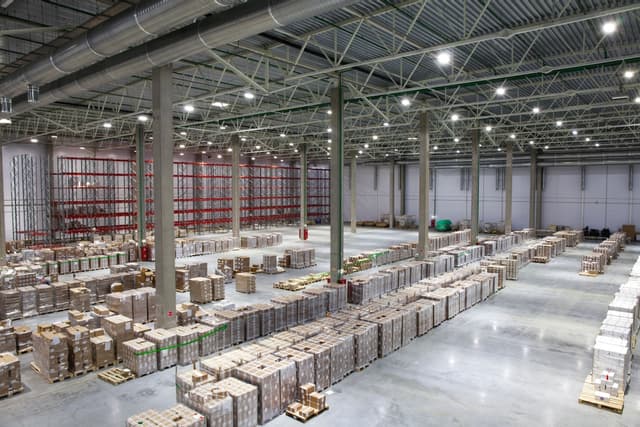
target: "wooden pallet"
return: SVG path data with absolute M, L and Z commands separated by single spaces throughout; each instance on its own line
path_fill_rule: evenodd
M 112 368 L 106 371 L 98 373 L 98 378 L 99 378 L 113 385 L 118 385 L 131 380 L 135 378 L 135 375 L 132 373 L 119 368 Z
M 587 277 L 595 277 L 600 276 L 598 275 L 602 273 L 596 272 L 584 271 L 580 271 L 582 272 L 579 272 L 579 275 Z
M 17 350 L 17 354 L 24 354 L 28 353 L 33 352 L 33 348 L 34 347 L 30 346 L 19 350 Z
M 95 371 L 100 370 L 108 367 L 112 367 L 120 363 L 114 360 L 101 365 L 94 365 L 93 368 Z
M 30 365 L 31 369 L 35 372 L 40 376 L 46 380 L 51 384 L 65 380 L 71 377 L 71 375 L 67 373 L 64 376 L 51 378 L 46 376 L 38 366 L 33 362 L 31 362 Z
M 92 365 L 93 366 L 90 366 L 81 370 L 76 371 L 72 373 L 72 376 L 76 377 L 84 375 L 88 373 L 93 372 L 97 369 Z
M 5 398 L 13 396 L 14 394 L 18 394 L 24 391 L 24 387 L 21 385 L 19 389 L 11 390 L 7 392 L 0 394 L 0 399 L 3 398 Z
M 310 415 L 306 416 L 298 412 L 287 409 L 286 412 L 287 415 L 295 419 L 304 423 L 318 415 L 329 409 L 329 406 L 325 406 L 322 410 L 318 410 L 314 409 L 313 410 Z
M 549 257 L 543 256 L 534 256 L 531 260 L 532 262 L 539 263 L 548 263 L 549 261 Z
M 592 377 L 590 374 L 586 379 L 579 397 L 578 402 L 583 404 L 587 404 L 598 407 L 600 409 L 606 409 L 622 415 L 624 405 L 624 392 L 619 392 L 618 397 L 612 397 L 607 401 L 599 400 L 595 395 L 595 388 L 592 382 Z

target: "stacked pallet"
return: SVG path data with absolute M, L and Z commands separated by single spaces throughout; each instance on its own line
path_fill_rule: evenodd
M 4 352 L 5 353 L 0 353 L 0 397 L 10 396 L 23 390 L 21 379 L 20 362 L 18 358 L 12 354 Z
M 20 325 L 15 327 L 16 349 L 17 353 L 19 354 L 30 351 L 33 347 L 32 336 L 32 330 L 27 326 Z
M 155 372 L 158 368 L 158 358 L 155 344 L 144 339 L 136 338 L 122 343 L 122 355 L 123 365 L 138 377 Z
M 68 284 L 63 282 L 53 282 L 52 285 L 54 293 L 54 306 L 55 310 L 61 310 L 68 309 L 70 301 L 69 296 L 69 291 Z
M 141 425 L 147 426 L 169 427 L 169 426 L 192 427 L 207 427 L 206 418 L 197 412 L 183 405 L 179 404 L 167 410 L 162 412 L 151 409 L 145 411 L 134 415 L 128 418 L 126 422 L 126 427 L 137 427 Z
M 91 360 L 94 367 L 99 368 L 113 364 L 116 359 L 115 346 L 112 338 L 104 333 L 104 329 L 99 328 L 90 331 L 90 336 L 89 340 L 91 352 Z
M 197 278 L 192 278 L 189 280 L 190 296 L 190 301 L 194 303 L 208 303 L 213 301 L 213 289 L 211 280 L 209 278 L 199 277 Z
M 20 295 L 19 291 L 15 289 L 0 290 L 0 319 L 17 319 L 22 317 L 22 313 Z
M 69 289 L 70 300 L 69 307 L 70 309 L 75 310 L 82 312 L 86 312 L 90 311 L 91 303 L 91 298 L 90 293 L 88 289 L 84 287 L 79 287 L 75 288 Z
M 209 275 L 208 277 L 211 282 L 212 286 L 212 299 L 215 301 L 223 300 L 225 297 L 225 290 L 224 286 L 225 280 L 224 276 L 218 275 Z
M 233 427 L 252 427 L 257 425 L 258 419 L 258 388 L 255 386 L 232 377 L 216 382 L 213 390 L 226 393 L 233 399 Z
M 66 340 L 69 352 L 69 366 L 70 372 L 76 375 L 84 373 L 91 368 L 92 364 L 89 330 L 82 326 L 70 326 L 64 329 L 66 336 Z
M 243 293 L 256 293 L 256 278 L 254 274 L 248 273 L 237 273 L 236 276 L 236 291 Z
M 234 310 L 219 310 L 214 313 L 215 317 L 216 317 L 225 321 L 228 322 L 229 326 L 230 336 L 229 335 L 230 340 L 229 344 L 234 345 L 239 344 L 245 341 L 246 331 L 245 319 L 243 314 Z
M 64 379 L 69 376 L 69 353 L 65 334 L 55 332 L 51 326 L 45 326 L 39 325 L 37 331 L 32 335 L 34 352 L 33 358 L 36 371 L 42 376 L 50 382 Z
M 106 333 L 114 340 L 116 348 L 116 357 L 121 360 L 123 353 L 123 343 L 134 338 L 133 323 L 132 319 L 121 315 L 116 315 L 105 318 L 103 322 L 103 327 Z
M 251 264 L 250 257 L 246 256 L 236 256 L 234 259 L 234 271 L 238 273 L 249 273 L 251 270 Z
M 33 286 L 36 290 L 37 298 L 37 310 L 39 314 L 45 314 L 54 311 L 54 293 L 53 289 L 50 285 L 42 284 Z
M 177 363 L 182 366 L 192 363 L 198 360 L 200 355 L 199 346 L 199 329 L 197 325 L 192 325 L 190 326 L 179 326 L 173 329 L 176 335 L 177 343 Z
M 284 254 L 288 262 L 287 267 L 297 269 L 307 268 L 315 265 L 315 249 L 311 248 L 299 248 L 295 249 L 286 249 Z
M 233 427 L 234 423 L 233 406 L 233 400 L 226 392 L 222 391 L 216 390 L 213 383 L 208 383 L 197 387 L 189 391 L 185 404 L 199 413 L 205 416 L 207 421 L 207 426 L 226 427 Z
M 263 255 L 263 260 L 262 269 L 265 273 L 272 274 L 277 273 L 281 270 L 278 269 L 278 265 L 277 256 L 275 255 Z
M 17 288 L 20 297 L 22 317 L 27 317 L 34 316 L 38 314 L 37 305 L 37 293 L 36 289 L 32 286 L 23 286 L 18 288 Z
M 176 268 L 175 272 L 176 290 L 179 291 L 185 291 L 189 290 L 189 270 L 181 268 Z
M 157 357 L 157 361 L 156 365 L 158 370 L 162 370 L 176 365 L 178 361 L 177 336 L 175 331 L 160 328 L 159 328 L 144 333 L 144 339 L 154 344 L 155 346 L 155 352 L 154 357 Z
M 203 371 L 194 369 L 194 370 L 185 371 L 176 373 L 176 401 L 181 404 L 187 404 L 188 396 L 188 392 L 201 385 L 207 384 L 215 381 L 215 379 Z
M 314 363 L 313 370 L 315 378 L 312 382 L 315 384 L 317 389 L 321 391 L 327 388 L 331 385 L 331 345 L 327 343 L 323 343 L 307 341 L 305 340 L 291 346 L 291 349 L 296 350 L 310 354 L 313 356 Z

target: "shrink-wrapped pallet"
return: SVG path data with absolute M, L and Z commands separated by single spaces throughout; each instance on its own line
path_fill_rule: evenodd
M 296 367 L 296 398 L 300 400 L 299 389 L 300 386 L 307 383 L 314 383 L 315 379 L 315 365 L 314 356 L 309 353 L 291 348 L 284 348 L 274 353 L 274 356 L 294 362 Z
M 6 396 L 21 391 L 23 388 L 21 381 L 20 362 L 18 358 L 14 355 L 9 353 L 4 352 L 0 354 L 0 396 Z
M 130 293 L 122 292 L 114 292 L 106 295 L 105 300 L 106 305 L 110 311 L 133 319 L 133 309 L 132 296 Z
M 313 382 L 318 390 L 321 391 L 327 388 L 331 385 L 331 345 L 326 343 L 320 343 L 308 341 L 303 341 L 291 346 L 291 348 L 297 350 L 313 355 L 314 359 L 314 372 L 315 378 Z
M 235 345 L 241 343 L 245 341 L 245 335 L 246 331 L 245 320 L 243 313 L 233 310 L 221 310 L 214 312 L 214 316 L 223 320 L 229 322 L 231 345 Z
M 195 325 L 191 325 L 189 326 L 180 326 L 173 329 L 176 335 L 177 339 L 178 364 L 182 366 L 192 363 L 198 360 L 200 354 L 199 349 L 199 327 Z
M 55 332 L 51 330 L 36 331 L 32 336 L 34 352 L 33 353 L 33 362 L 41 376 L 51 382 L 56 380 L 60 380 L 69 376 L 69 354 L 65 334 Z
M 69 353 L 69 370 L 75 374 L 84 373 L 84 371 L 92 366 L 91 355 L 91 351 L 89 331 L 86 327 L 80 326 L 69 326 L 65 331 Z
M 54 306 L 55 310 L 59 310 L 68 309 L 70 301 L 68 284 L 63 282 L 54 282 L 52 284 L 54 296 Z
M 89 339 L 91 351 L 91 357 L 92 363 L 97 369 L 114 363 L 116 355 L 114 342 L 112 338 L 105 334 L 103 328 L 99 328 L 90 331 L 90 337 Z
M 155 344 L 144 339 L 138 338 L 124 342 L 122 345 L 122 353 L 123 365 L 138 377 L 157 371 L 158 367 L 158 358 Z
M 35 286 L 34 286 L 37 292 L 37 309 L 39 314 L 43 314 L 48 313 L 54 311 L 54 291 L 51 285 L 44 284 L 40 284 Z
M 18 288 L 20 296 L 22 317 L 28 317 L 33 316 L 38 314 L 37 305 L 37 293 L 36 289 L 32 286 L 23 286 Z
M 236 309 L 237 312 L 243 315 L 244 319 L 245 329 L 245 334 L 244 341 L 249 341 L 257 338 L 261 336 L 260 311 L 252 306 L 244 306 Z
M 78 287 L 69 290 L 70 299 L 69 310 L 76 310 L 82 312 L 86 312 L 90 311 L 91 304 L 90 301 L 90 294 L 88 289 L 84 287 Z
M 282 411 L 282 407 L 280 389 L 280 369 L 272 364 L 264 364 L 262 360 L 257 360 L 234 369 L 233 376 L 244 382 L 251 384 L 257 387 L 258 393 L 258 424 L 264 424 L 279 415 Z
M 126 341 L 134 339 L 133 320 L 127 317 L 120 315 L 116 315 L 105 318 L 103 322 L 103 327 L 106 333 L 114 340 L 116 348 L 116 357 L 121 360 L 122 357 L 122 344 Z
M 257 426 L 258 420 L 258 388 L 253 385 L 232 377 L 229 377 L 214 384 L 214 390 L 225 392 L 233 399 L 233 409 L 234 427 L 253 427 Z
M 27 326 L 21 325 L 15 327 L 16 349 L 18 353 L 26 352 L 28 349 L 32 349 L 32 330 Z
M 234 418 L 233 415 L 233 399 L 225 392 L 213 392 L 213 383 L 207 383 L 189 391 L 186 404 L 190 407 L 206 417 L 208 427 L 233 427 Z
M 274 305 L 266 303 L 268 304 L 253 304 L 252 306 L 257 312 L 257 317 L 259 324 L 259 336 L 266 336 L 274 332 Z
M 177 336 L 175 331 L 161 328 L 157 328 L 149 331 L 144 334 L 144 339 L 156 345 L 155 346 L 155 355 L 157 358 L 157 369 L 160 370 L 176 365 L 178 360 Z
M 209 374 L 213 378 L 217 381 L 230 377 L 234 368 L 235 368 L 239 365 L 224 355 L 219 355 L 200 360 L 200 369 Z
M 190 301 L 196 303 L 210 303 L 213 299 L 213 292 L 212 283 L 210 279 L 203 277 L 199 277 L 195 278 L 190 278 L 189 281 L 190 297 Z
M 215 301 L 223 300 L 225 297 L 224 276 L 218 275 L 212 275 L 207 276 L 211 282 L 212 288 L 212 299 Z
M 148 292 L 137 290 L 129 290 L 122 293 L 127 294 L 131 296 L 132 314 L 132 318 L 134 322 L 139 323 L 146 323 L 148 320 L 147 293 Z
M 0 291 L 0 319 L 17 319 L 22 317 L 21 303 L 20 298 L 20 292 L 15 289 L 6 289 Z
M 215 382 L 215 378 L 203 371 L 199 370 L 187 370 L 189 371 L 178 372 L 176 375 L 176 400 L 178 403 L 187 404 L 188 392 L 198 386 L 210 383 Z
M 376 325 L 372 323 L 361 321 L 350 321 L 338 327 L 338 330 L 354 335 L 354 369 L 362 369 L 378 358 L 378 329 Z
M 185 427 L 207 427 L 207 421 L 205 416 L 190 408 L 182 404 L 178 404 L 160 413 L 165 418 L 169 424 L 165 424 L 168 426 Z

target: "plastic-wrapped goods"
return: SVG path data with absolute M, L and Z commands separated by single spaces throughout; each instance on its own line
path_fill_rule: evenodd
M 242 273 L 237 273 L 235 279 L 236 277 L 236 291 L 243 293 L 256 293 L 256 279 L 255 275 L 251 273 L 244 272 Z
M 313 382 L 318 390 L 321 391 L 327 388 L 331 385 L 331 345 L 326 343 L 320 343 L 308 341 L 303 341 L 296 344 L 292 345 L 292 349 L 298 350 L 313 355 L 314 359 L 314 369 L 315 379 Z
M 40 284 L 35 286 L 37 293 L 37 309 L 39 314 L 43 314 L 48 313 L 54 311 L 54 291 L 52 286 L 44 284 Z
M 260 337 L 261 328 L 259 314 L 259 310 L 251 306 L 246 306 L 237 308 L 236 311 L 244 316 L 245 332 L 245 337 L 244 341 L 250 341 L 259 337 Z
M 377 358 L 378 354 L 378 329 L 376 325 L 372 323 L 359 321 L 350 321 L 338 327 L 338 330 L 354 335 L 354 369 L 361 369 L 367 366 Z M 309 383 L 314 381 L 305 381 Z
M 20 292 L 15 289 L 0 290 L 0 319 L 18 319 L 22 317 L 21 303 L 20 296 Z
M 212 382 L 195 388 L 189 392 L 186 404 L 190 407 L 206 417 L 208 427 L 233 427 L 234 420 L 233 411 L 233 399 L 225 392 L 214 391 Z
M 224 355 L 215 356 L 201 360 L 200 365 L 201 369 L 206 372 L 210 375 L 217 381 L 226 378 L 230 377 L 234 368 L 235 368 L 239 365 Z
M 188 396 L 189 391 L 201 385 L 209 383 L 215 382 L 215 378 L 200 370 L 190 370 L 188 371 L 180 372 L 176 374 L 176 400 L 178 403 L 187 404 Z
M 171 424 L 167 424 L 170 425 L 180 427 L 207 427 L 206 417 L 194 410 L 182 404 L 178 404 L 162 412 L 161 415 L 165 417 Z
M 37 307 L 37 293 L 36 289 L 32 286 L 25 286 L 18 288 L 20 296 L 22 316 L 27 317 L 34 316 L 38 314 Z
M 133 311 L 132 296 L 130 293 L 120 292 L 114 292 L 106 295 L 105 302 L 110 311 L 133 319 Z
M 15 327 L 16 349 L 18 353 L 24 352 L 31 348 L 33 344 L 32 341 L 32 330 L 27 326 L 21 325 Z
M 266 364 L 261 360 L 257 360 L 234 369 L 233 376 L 245 382 L 256 386 L 258 391 L 258 424 L 264 424 L 279 415 L 282 411 L 280 383 L 280 369 L 272 364 Z
M 289 360 L 295 363 L 297 373 L 296 390 L 297 393 L 295 397 L 300 400 L 299 389 L 300 386 L 307 383 L 313 383 L 315 380 L 315 369 L 314 371 L 315 364 L 314 357 L 312 354 L 291 348 L 284 348 L 274 353 L 275 356 L 280 358 Z
M 230 346 L 231 344 L 231 329 L 229 321 L 215 316 L 206 316 L 198 320 L 200 324 L 212 328 L 209 332 L 213 338 L 215 345 L 215 351 L 220 351 Z
M 157 369 L 160 370 L 176 365 L 178 360 L 177 336 L 175 331 L 161 328 L 157 328 L 149 331 L 143 335 L 146 340 L 155 344 L 155 355 L 157 358 Z
M 195 325 L 188 326 L 180 326 L 173 329 L 176 335 L 177 339 L 178 364 L 182 366 L 192 363 L 198 360 L 199 356 L 199 328 Z
M 16 352 L 16 332 L 14 327 L 10 319 L 0 321 L 0 353 L 11 352 Z
M 158 360 L 156 346 L 155 344 L 144 339 L 137 338 L 124 342 L 122 345 L 122 355 L 123 365 L 130 370 L 138 377 L 157 371 L 158 367 Z
M 274 332 L 274 305 L 266 303 L 268 304 L 256 304 L 252 305 L 253 309 L 257 310 L 257 315 L 259 323 L 259 329 L 260 331 L 259 336 L 266 336 Z
M 245 335 L 246 331 L 245 320 L 243 313 L 233 310 L 222 310 L 214 312 L 214 316 L 229 322 L 229 326 L 231 333 L 231 345 L 239 344 L 245 341 Z
M 214 389 L 227 393 L 233 400 L 233 409 L 234 427 L 253 427 L 257 426 L 258 420 L 258 388 L 253 385 L 232 377 L 229 377 L 218 382 L 214 385 Z
M 328 344 L 331 348 L 331 385 L 340 381 L 346 376 L 354 370 L 354 353 L 355 345 L 353 335 L 339 331 L 332 330 L 311 338 L 306 341 L 321 344 Z
M 210 303 L 213 299 L 213 292 L 212 283 L 210 279 L 202 277 L 195 278 L 190 278 L 189 281 L 190 297 L 190 301 L 196 303 Z
M 63 282 L 53 282 L 52 285 L 54 293 L 54 306 L 55 310 L 61 310 L 68 309 L 70 301 L 68 284 Z
M 288 348 L 293 344 L 287 341 L 282 340 L 272 337 L 267 337 L 269 338 L 264 338 L 257 341 L 256 343 L 261 346 L 268 348 L 275 352 Z
M 69 308 L 75 310 L 82 312 L 86 312 L 90 311 L 91 304 L 90 301 L 90 293 L 88 289 L 84 287 L 78 287 L 69 290 L 70 297 L 70 301 Z
M 223 300 L 225 297 L 225 290 L 224 283 L 225 279 L 224 276 L 212 274 L 207 277 L 211 281 L 212 289 L 212 299 L 215 301 Z

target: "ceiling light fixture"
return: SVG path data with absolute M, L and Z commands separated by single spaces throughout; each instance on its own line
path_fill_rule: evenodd
M 378 140 L 378 136 L 377 135 L 373 135 L 372 138 L 374 140 Z
M 460 139 L 456 137 L 455 139 L 454 137 L 454 142 L 457 143 L 461 140 Z
M 550 147 L 547 145 L 545 145 L 544 148 L 546 150 Z
M 207 145 L 211 145 L 214 143 L 211 141 L 207 141 Z
M 365 149 L 369 148 L 369 144 L 365 143 L 364 146 Z
M 104 124 L 103 122 L 103 127 L 107 129 L 110 129 L 112 126 L 113 125 L 109 122 L 105 122 Z
M 143 123 L 148 121 L 149 119 L 149 117 L 148 116 L 143 114 L 138 116 L 137 119 L 139 122 L 143 122 Z
M 458 121 L 460 117 L 458 114 L 454 113 L 453 115 L 452 113 L 451 120 L 454 121 Z
M 220 130 L 224 130 L 228 127 L 225 125 L 220 125 L 219 128 Z
M 180 148 L 182 149 L 185 148 L 185 144 L 180 144 L 179 147 Z
M 38 139 L 36 138 L 31 138 L 30 141 L 32 143 L 37 143 L 38 141 Z
M 260 145 L 256 145 L 255 148 L 256 150 L 260 150 L 261 148 L 261 146 Z
M 609 35 L 614 33 L 617 29 L 617 23 L 614 21 L 606 21 L 602 26 L 602 31 L 605 35 Z
M 245 92 L 243 96 L 244 96 L 245 99 L 251 100 L 255 98 L 255 96 L 252 92 L 246 91 L 248 92 Z
M 600 144 L 598 143 L 593 144 L 596 146 L 594 147 L 600 147 Z
M 217 157 L 217 159 L 222 159 L 223 156 L 220 154 L 218 154 Z
M 564 123 L 560 120 L 559 120 L 557 121 L 556 122 L 556 127 L 561 127 L 563 124 Z
M 184 153 L 182 152 L 180 152 L 180 156 L 184 156 Z
M 572 129 L 572 135 L 576 136 L 577 134 L 578 136 L 578 131 L 574 129 L 573 131 Z
M 486 126 L 485 128 L 486 132 L 490 132 L 492 131 L 492 127 L 490 126 Z
M 216 101 L 217 102 L 212 102 L 212 104 L 211 105 L 218 108 L 225 108 L 229 106 L 229 104 L 224 102 Z
M 533 114 L 537 114 L 540 113 L 540 108 L 538 107 L 534 107 L 532 110 Z
M 509 135 L 510 139 L 515 139 L 516 137 L 516 135 L 512 133 L 512 134 Z
M 438 146 L 436 146 L 438 145 L 434 146 L 434 150 L 438 150 Z
M 436 57 L 438 64 L 443 65 L 449 65 L 451 62 L 451 54 L 448 52 L 440 52 Z
M 233 150 L 233 148 L 232 147 L 228 147 L 227 150 L 227 152 L 232 152 Z
M 403 106 L 407 107 L 411 105 L 411 101 L 407 98 L 405 97 L 406 98 L 402 98 L 400 102 L 402 106 Z
M 192 112 L 196 109 L 195 108 L 193 105 L 189 104 L 188 104 L 183 107 L 185 112 L 191 113 Z
M 635 73 L 635 72 L 631 70 L 626 70 L 623 75 L 625 79 L 630 79 L 634 77 Z
M 591 140 L 592 139 L 588 137 L 586 138 L 585 139 L 586 142 L 590 142 Z
M 534 145 L 534 141 L 532 140 L 530 140 L 529 143 L 530 145 Z
M 383 127 L 389 127 L 389 123 L 388 122 L 384 122 L 383 125 Z
M 496 89 L 496 95 L 500 96 L 504 96 L 506 93 L 506 88 L 505 88 L 501 86 Z
M 0 124 L 10 124 L 12 123 L 11 119 L 5 118 L 0 118 Z

